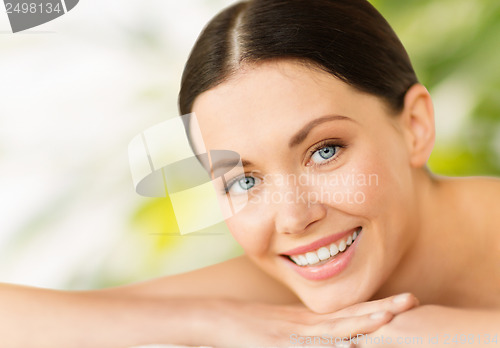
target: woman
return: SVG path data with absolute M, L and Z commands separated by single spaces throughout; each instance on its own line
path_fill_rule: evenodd
M 192 272 L 113 289 L 68 293 L 6 286 L 1 289 L 3 297 L 9 299 L 15 318 L 1 323 L 2 336 L 8 346 L 81 346 L 98 347 L 156 343 L 225 346 L 286 346 L 302 344 L 352 344 L 363 348 L 376 345 L 404 345 L 497 344 L 500 324 L 500 238 L 495 229 L 500 183 L 496 178 L 454 179 L 434 176 L 425 166 L 434 144 L 434 112 L 428 91 L 419 83 L 404 48 L 382 16 L 365 0 L 253 0 L 232 5 L 213 19 L 198 39 L 185 68 L 179 100 L 181 114 L 196 113 L 206 150 L 222 149 L 237 152 L 242 158 L 246 175 L 228 178 L 220 194 L 247 201 L 227 222 L 230 231 L 246 252 L 244 256 Z M 24 315 L 18 308 L 52 312 L 44 321 Z M 58 327 L 71 318 L 78 326 L 59 333 Z M 26 336 L 13 328 L 22 322 Z M 190 139 L 194 148 L 200 147 L 199 139 Z

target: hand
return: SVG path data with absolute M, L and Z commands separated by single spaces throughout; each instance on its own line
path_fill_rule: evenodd
M 418 305 L 418 301 L 412 294 L 404 294 L 384 299 L 356 304 L 333 313 L 323 314 L 314 313 L 302 304 L 281 306 L 232 300 L 210 300 L 206 312 L 208 324 L 199 344 L 220 347 L 277 347 L 311 343 L 305 340 L 317 338 L 316 344 L 335 346 L 341 338 L 371 333 L 379 329 L 392 320 L 395 315 L 406 311 Z
M 399 315 L 386 325 L 367 335 L 352 340 L 353 346 L 358 348 L 393 347 L 409 346 L 414 347 L 439 347 L 490 346 L 498 344 L 500 319 L 500 310 L 495 310 L 454 308 L 437 305 L 424 305 Z

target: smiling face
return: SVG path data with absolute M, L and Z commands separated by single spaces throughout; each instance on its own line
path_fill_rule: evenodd
M 199 95 L 192 108 L 197 116 L 207 150 L 223 149 L 238 152 L 243 160 L 246 178 L 226 176 L 232 198 L 248 193 L 249 201 L 239 212 L 226 221 L 230 231 L 252 261 L 266 272 L 292 289 L 308 307 L 317 312 L 332 311 L 370 298 L 394 270 L 415 237 L 413 214 L 415 208 L 414 185 L 407 139 L 399 116 L 390 114 L 388 108 L 380 98 L 360 92 L 328 74 L 291 61 L 263 62 L 240 69 L 231 79 Z

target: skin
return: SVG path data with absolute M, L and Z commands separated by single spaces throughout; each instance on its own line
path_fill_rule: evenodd
M 492 207 L 498 206 L 500 185 L 497 178 L 447 178 L 435 176 L 425 166 L 434 145 L 434 114 L 430 95 L 424 87 L 416 84 L 406 94 L 404 109 L 396 116 L 380 98 L 359 91 L 321 71 L 290 61 L 277 61 L 242 67 L 231 79 L 198 96 L 193 107 L 202 131 L 206 149 L 227 149 L 238 152 L 242 158 L 253 163 L 244 168 L 247 175 L 257 178 L 257 184 L 248 191 L 253 199 L 239 212 L 226 221 L 230 231 L 243 248 L 248 259 L 259 269 L 288 288 L 311 310 L 318 313 L 330 313 L 350 305 L 407 291 L 414 293 L 424 306 L 402 314 L 373 334 L 402 335 L 413 332 L 430 333 L 451 327 L 458 332 L 495 332 L 500 322 L 500 237 L 495 231 L 498 219 Z M 356 254 L 348 268 L 330 279 L 316 281 L 306 280 L 284 264 L 280 253 L 356 226 L 363 226 L 363 233 Z M 340 185 L 330 188 L 340 192 L 362 192 L 366 200 L 360 205 L 323 199 L 308 205 L 302 202 L 264 202 L 256 199 L 269 192 L 297 192 L 293 186 L 271 182 L 278 175 L 325 174 L 346 175 L 352 173 L 377 174 L 378 185 Z M 339 138 L 346 147 L 338 149 L 336 160 L 320 166 L 311 158 L 314 145 L 328 138 Z M 345 115 L 354 121 L 333 120 L 314 127 L 299 146 L 289 148 L 290 139 L 307 123 L 323 115 Z M 329 187 L 318 185 L 303 185 L 299 189 L 308 192 L 322 192 Z M 461 311 L 450 311 L 451 307 L 465 309 Z
M 228 80 L 199 96 L 193 105 L 207 149 L 224 149 L 238 152 L 244 160 L 253 162 L 244 169 L 259 182 L 251 191 L 249 203 L 226 221 L 230 231 L 246 252 L 240 257 L 194 271 L 114 288 L 90 291 L 68 292 L 0 284 L 0 301 L 6 315 L 0 317 L 2 343 L 10 347 L 27 347 L 36 342 L 39 347 L 110 347 L 160 343 L 225 347 L 250 346 L 290 346 L 290 335 L 344 337 L 361 333 L 377 338 L 438 337 L 437 346 L 454 346 L 444 335 L 476 335 L 475 340 L 496 335 L 500 326 L 500 234 L 496 233 L 500 192 L 500 180 L 491 178 L 444 178 L 431 175 L 425 165 L 434 145 L 434 117 L 431 99 L 425 88 L 417 84 L 407 92 L 403 110 L 395 115 L 381 99 L 358 91 L 323 72 L 289 61 L 276 61 L 242 67 Z M 288 267 L 280 253 L 357 226 L 362 226 L 356 251 L 349 265 L 339 274 L 321 281 L 307 280 Z M 353 174 L 376 175 L 376 184 L 364 185 L 354 181 L 325 185 L 311 182 L 298 187 L 276 181 L 280 175 L 345 177 Z M 262 198 L 268 192 L 277 192 L 289 198 L 302 193 L 333 192 L 347 199 L 341 202 L 326 195 L 305 202 L 300 200 L 266 201 Z M 333 137 L 340 146 L 333 160 L 321 165 L 315 145 Z M 289 143 L 306 124 L 324 115 L 343 115 L 350 120 L 331 119 L 316 126 L 291 149 Z M 355 204 L 347 201 L 350 192 L 359 192 L 365 200 Z M 358 347 L 381 346 L 368 340 L 353 342 Z M 235 205 L 242 201 L 238 189 L 230 189 Z
M 403 291 L 413 291 L 423 303 L 441 303 L 449 305 L 492 304 L 499 305 L 498 286 L 493 293 L 490 284 L 499 284 L 498 254 L 485 254 L 481 251 L 494 240 L 497 246 L 499 239 L 488 224 L 497 220 L 491 213 L 491 209 L 471 204 L 468 195 L 481 197 L 489 186 L 498 191 L 498 181 L 493 179 L 470 180 L 438 178 L 427 173 L 425 165 L 434 144 L 434 127 L 432 101 L 422 85 L 414 85 L 406 96 L 405 107 L 400 115 L 394 115 L 380 98 L 360 92 L 325 73 L 290 61 L 279 61 L 244 67 L 228 81 L 200 95 L 195 101 L 193 110 L 197 116 L 207 149 L 226 149 L 238 152 L 245 159 L 253 163 L 244 170 L 254 178 L 272 178 L 265 184 L 263 180 L 248 191 L 257 203 L 250 203 L 227 221 L 228 228 L 254 264 L 290 289 L 312 310 L 319 313 L 331 312 L 349 305 Z M 304 279 L 284 263 L 280 253 L 356 226 L 363 226 L 363 231 L 355 257 L 345 271 L 329 279 L 318 281 Z M 292 174 L 298 176 L 305 173 L 344 176 L 351 174 L 376 175 L 379 184 L 366 185 L 340 184 L 330 188 L 320 184 L 302 185 L 300 189 L 308 192 L 330 190 L 344 193 L 361 192 L 366 199 L 362 204 L 325 198 L 310 205 L 298 200 L 274 202 L 259 200 L 268 191 L 296 193 L 294 185 L 281 185 L 270 182 L 278 175 Z M 311 147 L 328 138 L 339 138 L 346 147 L 338 150 L 335 159 L 321 166 L 311 163 Z M 330 120 L 314 127 L 300 145 L 290 148 L 289 141 L 306 123 L 325 115 L 346 115 L 350 120 Z M 475 279 L 470 283 L 451 286 L 458 279 Z M 457 216 L 457 209 L 468 213 Z M 463 268 L 469 270 L 467 277 L 463 275 Z

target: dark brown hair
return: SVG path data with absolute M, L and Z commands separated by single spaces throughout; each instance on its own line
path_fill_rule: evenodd
M 184 70 L 179 97 L 179 110 L 181 114 L 190 113 L 195 99 L 201 93 L 220 84 L 236 72 L 241 64 L 254 63 L 274 59 L 295 59 L 323 70 L 361 91 L 383 98 L 395 113 L 403 108 L 405 92 L 418 81 L 408 56 L 402 44 L 388 23 L 374 7 L 366 0 L 250 0 L 236 3 L 221 12 L 211 20 L 202 32 L 192 50 Z

